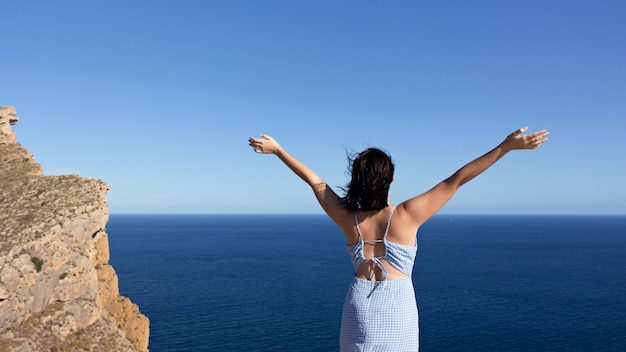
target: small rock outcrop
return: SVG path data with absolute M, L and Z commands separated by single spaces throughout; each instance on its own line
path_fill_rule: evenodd
M 109 249 L 106 228 L 109 212 L 105 196 L 109 186 L 100 180 L 71 175 L 61 176 L 44 176 L 41 165 L 35 163 L 33 156 L 18 143 L 11 126 L 18 121 L 14 107 L 0 107 L 0 351 L 148 351 L 149 321 L 129 299 L 119 294 L 118 279 L 113 268 L 109 264 Z

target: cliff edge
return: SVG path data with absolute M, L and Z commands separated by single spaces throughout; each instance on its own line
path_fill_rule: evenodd
M 73 175 L 61 176 L 44 176 L 41 165 L 35 163 L 32 155 L 18 143 L 10 125 L 17 123 L 15 108 L 8 106 L 0 107 L 0 351 L 148 351 L 149 321 L 129 299 L 119 295 L 118 279 L 113 268 L 109 264 L 108 236 L 105 229 L 109 214 L 105 196 L 109 186 L 102 181 Z

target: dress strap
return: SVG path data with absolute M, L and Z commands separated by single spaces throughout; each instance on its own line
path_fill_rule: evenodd
M 358 216 L 357 211 L 354 212 L 356 228 L 359 235 L 361 244 L 360 251 L 362 257 L 367 261 L 371 261 L 374 266 L 381 270 L 384 279 L 382 281 L 387 282 L 388 272 L 381 260 L 382 259 L 386 258 L 386 245 L 385 248 L 385 255 L 379 257 L 367 258 L 363 257 L 363 243 L 385 243 L 390 224 L 391 219 L 396 207 L 394 207 L 391 212 L 387 221 L 383 240 L 364 240 L 359 226 Z M 370 279 L 371 281 L 374 277 L 375 274 L 373 270 Z
M 357 212 L 355 209 L 354 213 L 356 228 L 361 242 L 363 242 L 363 237 L 360 230 L 358 218 Z
M 395 211 L 396 207 L 392 208 L 392 209 L 386 224 L 386 226 L 384 234 L 384 239 L 382 240 L 364 240 L 361 232 L 359 224 L 357 211 L 354 212 L 355 222 L 356 228 L 361 242 L 382 242 L 386 241 L 386 239 L 390 225 L 391 219 Z
M 392 208 L 392 209 L 387 222 L 384 234 L 384 241 L 386 241 L 387 236 L 390 225 L 391 219 L 393 215 L 396 208 L 397 207 Z

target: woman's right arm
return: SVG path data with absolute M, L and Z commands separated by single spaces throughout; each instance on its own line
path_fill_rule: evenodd
M 254 148 L 254 152 L 262 154 L 274 154 L 292 171 L 312 188 L 316 198 L 323 209 L 331 219 L 341 226 L 343 221 L 346 217 L 347 211 L 344 206 L 341 199 L 323 179 L 280 146 L 278 142 L 270 136 L 262 133 L 260 138 L 249 137 L 249 145 Z
M 425 193 L 401 203 L 399 207 L 407 213 L 413 222 L 413 225 L 418 227 L 425 222 L 442 208 L 452 197 L 461 186 L 480 174 L 491 166 L 502 157 L 511 150 L 526 149 L 534 149 L 538 147 L 547 140 L 548 131 L 542 130 L 524 135 L 522 134 L 529 128 L 525 127 L 517 130 L 507 136 L 499 145 L 483 155 L 462 167 L 452 175 Z

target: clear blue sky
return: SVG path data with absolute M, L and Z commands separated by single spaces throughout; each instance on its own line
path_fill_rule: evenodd
M 527 0 L 517 1 L 2 1 L 0 105 L 15 105 L 20 121 L 14 128 L 19 142 L 29 150 L 48 175 L 75 173 L 101 179 L 112 187 L 107 196 L 111 213 L 321 213 L 308 187 L 272 156 L 254 154 L 246 143 L 249 136 L 267 132 L 335 188 L 347 182 L 345 150 L 376 146 L 391 152 L 398 171 L 390 195 L 394 204 L 424 191 L 499 143 L 510 131 L 523 126 L 551 131 L 550 141 L 537 150 L 513 152 L 466 186 L 442 209 L 441 213 L 586 214 L 626 214 L 626 1 Z

